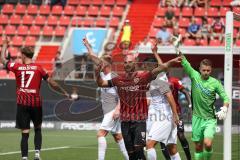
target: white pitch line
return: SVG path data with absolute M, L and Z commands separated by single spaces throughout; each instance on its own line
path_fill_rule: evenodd
M 69 146 L 62 146 L 64 147 L 60 147 L 46 148 L 40 150 L 42 151 L 56 150 L 62 149 L 66 149 L 71 147 Z M 21 153 L 21 151 L 12 151 L 14 152 L 10 152 L 0 153 L 0 156 L 6 155 L 17 154 Z M 35 150 L 29 150 L 29 152 L 35 152 Z

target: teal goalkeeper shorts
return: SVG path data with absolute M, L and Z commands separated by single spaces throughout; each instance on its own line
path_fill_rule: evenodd
M 216 132 L 217 119 L 204 119 L 193 115 L 192 120 L 192 141 L 196 142 L 201 141 L 205 138 L 213 139 Z

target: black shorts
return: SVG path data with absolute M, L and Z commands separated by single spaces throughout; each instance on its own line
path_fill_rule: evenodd
M 184 132 L 184 122 L 180 119 L 178 124 L 177 127 L 177 132 Z
M 42 107 L 35 107 L 20 105 L 17 106 L 16 123 L 16 128 L 21 129 L 30 129 L 30 121 L 32 121 L 34 125 L 34 127 L 37 127 L 42 124 Z
M 146 122 L 133 122 L 129 121 L 131 122 L 121 122 L 121 129 L 124 140 L 125 145 L 128 152 L 134 151 L 135 150 L 135 146 L 140 146 L 144 147 L 146 144 Z

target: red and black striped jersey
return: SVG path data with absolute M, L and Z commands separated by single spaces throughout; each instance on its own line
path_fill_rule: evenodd
M 22 64 L 18 63 L 8 62 L 7 65 L 7 69 L 11 71 L 15 74 L 16 80 L 16 88 L 17 100 L 17 104 L 20 104 L 25 106 L 40 107 L 42 106 L 42 99 L 39 92 L 40 92 L 41 83 L 42 79 L 47 80 L 48 76 L 47 72 L 43 70 L 43 68 L 42 67 L 38 65 L 33 63 L 29 64 Z
M 120 119 L 123 121 L 139 121 L 146 120 L 147 118 L 148 112 L 148 108 L 146 94 L 149 88 L 149 84 L 152 79 L 152 75 L 151 72 L 145 71 L 143 72 L 136 72 L 134 76 L 133 77 L 135 78 L 130 78 L 126 76 L 126 74 L 118 76 L 112 79 L 112 84 L 117 87 L 117 91 L 120 99 Z

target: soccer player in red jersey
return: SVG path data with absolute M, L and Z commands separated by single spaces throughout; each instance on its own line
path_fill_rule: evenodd
M 7 36 L 4 40 L 1 55 L 1 63 L 6 66 L 7 69 L 15 73 L 16 81 L 17 106 L 16 124 L 16 128 L 21 129 L 22 136 L 21 143 L 21 148 L 22 160 L 28 160 L 28 142 L 30 127 L 30 121 L 32 120 L 34 127 L 35 134 L 34 138 L 35 152 L 35 156 L 34 160 L 40 160 L 40 153 L 42 142 L 41 123 L 42 125 L 42 99 L 40 95 L 40 88 L 42 79 L 46 80 L 50 85 L 52 87 L 64 95 L 68 96 L 67 92 L 62 88 L 53 80 L 49 76 L 47 72 L 40 66 L 36 64 L 31 60 L 34 54 L 33 48 L 27 47 L 21 49 L 21 53 L 22 63 L 18 63 L 7 61 L 4 54 L 5 54 L 8 45 Z
M 129 55 L 125 57 L 124 62 L 124 67 L 125 73 L 117 76 L 112 79 L 107 81 L 102 79 L 99 73 L 101 69 L 104 65 L 104 61 L 102 61 L 95 56 L 90 45 L 86 39 L 82 39 L 84 44 L 88 50 L 88 54 L 93 61 L 98 67 L 96 71 L 97 84 L 101 87 L 111 87 L 116 86 L 117 90 L 120 100 L 120 116 L 122 133 L 127 151 L 129 156 L 129 160 L 146 160 L 144 153 L 143 148 L 146 144 L 146 121 L 148 114 L 148 107 L 147 103 L 146 94 L 149 88 L 149 83 L 161 72 L 165 70 L 172 64 L 171 60 L 159 66 L 151 71 L 136 71 L 135 68 L 136 59 L 133 55 Z M 177 122 L 179 117 L 174 117 Z M 175 58 L 175 63 L 179 58 L 179 57 Z

